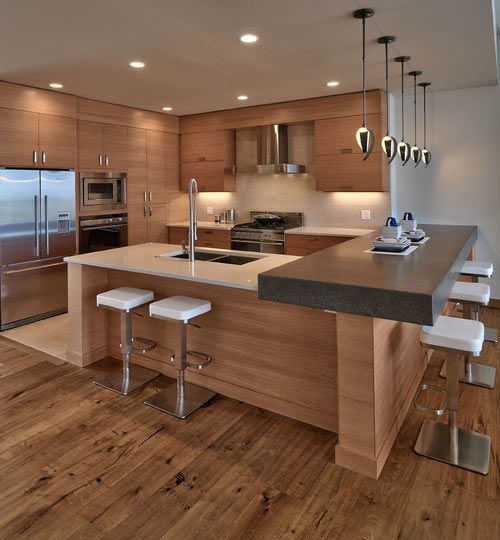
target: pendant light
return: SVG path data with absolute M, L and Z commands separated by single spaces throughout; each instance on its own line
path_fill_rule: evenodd
M 401 63 L 401 141 L 398 145 L 398 153 L 400 157 L 403 166 L 407 163 L 410 158 L 410 146 L 404 139 L 404 64 L 409 61 L 412 57 L 406 56 L 395 57 L 395 61 Z
M 386 134 L 383 138 L 381 143 L 383 152 L 385 153 L 388 159 L 388 163 L 391 163 L 394 159 L 396 155 L 397 142 L 396 139 L 389 134 L 389 93 L 388 70 L 388 44 L 392 43 L 396 40 L 395 36 L 383 36 L 378 39 L 378 43 L 385 45 L 385 82 L 386 104 L 386 117 L 387 121 Z
M 423 82 L 418 84 L 420 85 L 418 86 L 423 87 L 423 113 L 424 111 L 423 121 L 424 145 L 422 151 L 422 160 L 426 167 L 428 166 L 432 158 L 431 153 L 426 146 L 426 88 L 432 84 L 429 82 Z
M 363 109 L 363 125 L 356 131 L 356 139 L 357 143 L 364 155 L 363 161 L 367 159 L 372 153 L 374 146 L 374 137 L 373 133 L 366 125 L 366 95 L 365 72 L 365 61 L 366 57 L 365 52 L 366 48 L 365 29 L 365 24 L 366 18 L 372 17 L 374 14 L 374 10 L 369 8 L 354 10 L 353 16 L 357 19 L 362 19 L 362 77 L 363 95 L 362 99 Z
M 422 153 L 420 148 L 417 144 L 417 112 L 416 89 L 417 85 L 416 78 L 422 74 L 422 71 L 412 71 L 407 74 L 414 79 L 413 83 L 414 105 L 414 144 L 411 150 L 411 157 L 415 164 L 414 166 L 417 167 L 420 162 L 422 158 Z

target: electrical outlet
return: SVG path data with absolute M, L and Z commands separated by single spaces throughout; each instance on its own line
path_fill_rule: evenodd
M 207 215 L 213 215 L 213 207 L 209 206 L 208 207 L 207 205 L 206 210 Z
M 361 219 L 364 220 L 371 220 L 371 211 L 369 210 L 361 210 Z

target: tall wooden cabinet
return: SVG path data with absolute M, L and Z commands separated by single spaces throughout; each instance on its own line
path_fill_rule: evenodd
M 235 191 L 236 187 L 234 168 L 236 157 L 235 134 L 234 130 L 223 129 L 182 134 L 180 138 L 180 178 L 181 190 L 186 191 L 189 179 L 193 177 L 197 179 L 199 190 L 216 192 L 227 191 Z
M 107 124 L 102 124 L 97 122 L 78 120 L 78 166 L 80 169 L 95 170 L 114 170 L 127 171 L 127 128 L 123 126 Z
M 75 120 L 72 118 L 55 115 L 0 108 L 0 166 L 19 167 L 58 168 L 74 168 L 75 164 L 74 148 L 75 132 Z

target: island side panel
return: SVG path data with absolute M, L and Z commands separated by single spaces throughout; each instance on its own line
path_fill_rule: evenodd
M 107 320 L 108 310 L 97 307 L 96 302 L 97 294 L 108 290 L 108 273 L 106 269 L 72 263 L 68 263 L 68 346 L 66 358 L 68 362 L 78 366 L 83 367 L 108 356 Z
M 337 431 L 337 381 L 335 315 L 315 309 L 286 305 L 259 300 L 255 291 L 233 288 L 112 270 L 109 274 L 109 287 L 129 286 L 145 288 L 154 291 L 156 300 L 179 294 L 209 300 L 212 304 L 212 312 L 196 318 L 193 322 L 202 328 L 188 325 L 188 350 L 200 351 L 213 356 L 214 362 L 202 371 L 187 371 L 187 380 L 225 395 L 271 411 L 333 431 Z M 176 323 L 150 318 L 145 307 L 133 311 L 133 334 L 157 341 L 158 346 L 146 355 L 133 355 L 134 362 L 157 370 L 171 377 L 176 374 L 169 362 L 176 338 Z M 119 359 L 119 321 L 116 314 L 109 312 L 109 353 Z
M 339 313 L 337 317 L 337 335 L 338 347 L 337 354 L 339 389 L 339 442 L 336 448 L 336 463 L 357 472 L 376 478 L 380 475 L 427 364 L 427 356 L 419 341 L 420 325 L 347 314 Z

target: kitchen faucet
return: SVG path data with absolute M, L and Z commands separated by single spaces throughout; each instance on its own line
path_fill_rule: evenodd
M 188 183 L 189 205 L 189 229 L 188 246 L 186 251 L 185 243 L 183 246 L 183 250 L 188 253 L 189 261 L 194 263 L 195 257 L 195 242 L 197 239 L 196 205 L 196 196 L 198 192 L 198 186 L 197 182 L 195 178 L 191 178 Z

